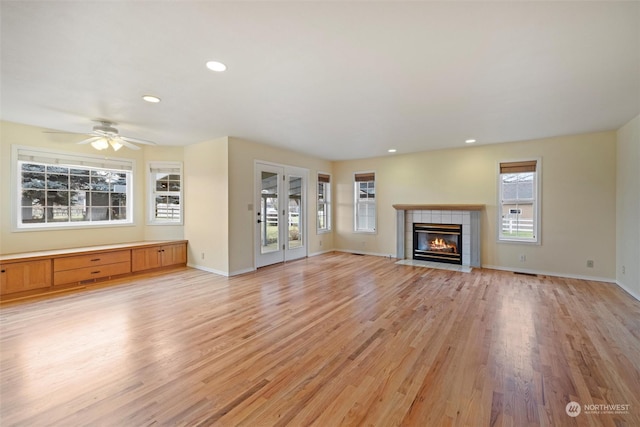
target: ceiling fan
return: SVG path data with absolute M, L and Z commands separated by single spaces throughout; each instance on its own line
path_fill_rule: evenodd
M 134 144 L 156 145 L 155 142 L 147 140 L 120 135 L 118 129 L 115 127 L 116 123 L 100 120 L 98 124 L 94 126 L 92 131 L 87 133 L 80 133 L 81 134 L 89 135 L 90 137 L 80 141 L 76 144 L 91 144 L 96 150 L 103 150 L 107 149 L 111 146 L 115 152 L 124 146 L 133 150 L 138 150 L 141 148 Z M 79 133 L 48 131 L 47 133 L 54 133 L 77 134 Z

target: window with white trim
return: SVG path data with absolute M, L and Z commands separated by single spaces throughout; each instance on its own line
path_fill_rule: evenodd
M 16 168 L 17 191 L 16 204 L 16 229 L 34 229 L 125 224 L 132 224 L 132 183 L 133 161 L 126 159 L 113 159 L 48 151 L 39 149 L 14 146 L 13 152 Z
M 539 222 L 538 218 L 539 206 L 539 160 L 526 160 L 522 161 L 500 162 L 499 167 L 499 210 L 498 239 L 502 241 L 525 242 L 535 243 L 539 242 Z
M 182 164 L 178 162 L 152 162 L 148 164 L 148 183 L 150 191 L 149 212 L 149 224 L 166 224 L 177 225 L 182 224 L 183 212 L 182 177 Z
M 318 173 L 317 211 L 317 230 L 319 233 L 328 232 L 331 230 L 331 178 L 329 174 L 322 173 Z
M 375 172 L 359 172 L 354 174 L 354 230 L 357 232 L 376 232 L 376 203 L 375 176 Z

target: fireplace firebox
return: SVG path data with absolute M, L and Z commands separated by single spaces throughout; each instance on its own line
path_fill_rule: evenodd
M 413 228 L 413 259 L 417 260 L 441 262 L 462 265 L 462 225 L 456 224 L 432 224 L 414 223 Z

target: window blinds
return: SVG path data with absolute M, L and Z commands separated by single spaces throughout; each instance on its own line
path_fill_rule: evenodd
M 535 159 L 530 161 L 506 162 L 500 162 L 500 174 L 512 173 L 533 172 L 537 171 L 536 170 L 537 162 Z
M 365 173 L 356 173 L 355 176 L 355 181 L 358 182 L 362 182 L 375 181 L 375 173 L 373 172 L 367 172 Z

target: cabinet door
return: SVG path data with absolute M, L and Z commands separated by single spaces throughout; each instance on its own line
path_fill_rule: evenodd
M 162 247 L 158 246 L 153 246 L 153 247 L 134 249 L 132 251 L 132 263 L 131 268 L 133 272 L 147 270 L 157 268 L 162 266 Z
M 163 251 L 162 253 L 163 259 L 162 265 L 165 266 L 180 264 L 186 264 L 186 244 L 181 243 L 181 244 L 170 245 L 166 245 L 162 247 Z
M 50 287 L 51 283 L 51 260 L 45 260 L 10 263 L 0 265 L 0 295 L 8 294 L 16 292 Z

